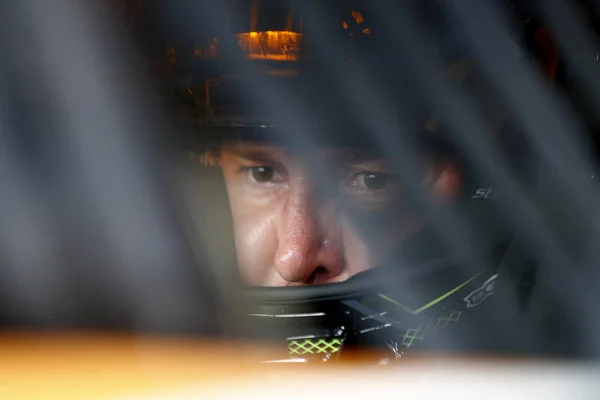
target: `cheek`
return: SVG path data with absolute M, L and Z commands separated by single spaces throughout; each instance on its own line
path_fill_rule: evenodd
M 269 275 L 272 271 L 273 260 L 277 249 L 278 240 L 276 226 L 277 206 L 271 202 L 267 204 L 256 202 L 234 183 L 228 182 L 227 186 L 235 233 L 235 242 L 240 273 L 245 282 L 249 284 L 260 285 L 269 279 Z
M 356 224 L 346 219 L 342 223 L 342 230 L 343 244 L 346 266 L 350 276 L 371 268 L 382 262 L 379 246 L 375 245 L 372 240 L 368 240 L 367 236 L 361 231 L 356 228 Z
M 361 222 L 369 225 L 358 228 L 356 221 L 345 219 L 343 223 L 343 243 L 347 267 L 352 275 L 387 262 L 400 244 L 421 228 L 421 221 L 417 218 L 408 217 L 402 213 L 398 214 L 391 213 L 384 218 L 371 217 Z
M 234 224 L 239 271 L 247 283 L 257 285 L 262 284 L 267 280 L 272 271 L 273 260 L 277 249 L 278 240 L 273 217 L 267 216 L 263 218 L 258 217 L 244 218 L 237 218 L 234 214 Z

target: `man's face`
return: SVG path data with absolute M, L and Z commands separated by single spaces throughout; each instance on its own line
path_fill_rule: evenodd
M 384 262 L 393 248 L 420 228 L 421 222 L 402 205 L 398 181 L 388 162 L 375 154 L 348 148 L 325 148 L 308 152 L 292 152 L 282 148 L 245 143 L 233 143 L 222 147 L 220 158 L 233 216 L 237 254 L 241 276 L 246 283 L 258 286 L 284 286 L 340 282 L 355 274 Z M 440 184 L 450 187 L 447 175 Z M 428 174 L 433 183 L 438 177 Z

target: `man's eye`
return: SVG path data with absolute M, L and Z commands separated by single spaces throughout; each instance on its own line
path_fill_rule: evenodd
M 381 174 L 368 172 L 364 172 L 356 175 L 356 184 L 358 188 L 371 191 L 380 190 L 384 189 L 389 183 L 389 178 L 385 174 Z
M 395 174 L 381 173 L 364 171 L 359 173 L 354 174 L 348 183 L 345 190 L 347 195 L 348 200 L 362 206 L 375 207 L 383 207 L 392 203 L 398 194 L 398 186 Z
M 260 166 L 258 167 L 251 167 L 246 170 L 251 180 L 257 183 L 264 183 L 271 182 L 275 178 L 276 174 L 273 168 L 269 167 Z

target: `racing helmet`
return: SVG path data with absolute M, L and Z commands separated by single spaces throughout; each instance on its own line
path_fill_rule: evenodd
M 372 117 L 352 110 L 352 106 L 376 103 L 377 99 L 365 99 L 364 81 L 378 81 L 378 90 L 369 92 L 392 104 L 395 134 L 402 140 L 387 139 L 406 149 L 395 152 L 401 158 L 404 150 L 451 159 L 461 164 L 462 180 L 460 198 L 447 211 L 469 225 L 471 238 L 477 238 L 477 244 L 467 251 L 448 244 L 452 231 L 427 227 L 402 243 L 383 265 L 378 265 L 341 283 L 292 287 L 253 287 L 243 289 L 249 300 L 246 315 L 249 336 L 281 344 L 282 357 L 269 362 L 327 362 L 344 358 L 345 348 L 384 348 L 387 355 L 377 360 L 384 363 L 402 358 L 412 350 L 513 350 L 532 344 L 517 330 L 507 333 L 506 324 L 517 324 L 508 310 L 525 296 L 527 285 L 522 283 L 528 269 L 520 269 L 518 278 L 502 271 L 511 258 L 518 257 L 512 236 L 493 206 L 499 196 L 480 172 L 473 170 L 452 137 L 453 133 L 427 104 L 427 100 L 402 77 L 402 68 L 412 68 L 389 51 L 390 45 L 375 23 L 369 23 L 368 12 L 349 9 L 347 15 L 350 22 L 340 19 L 332 49 L 327 55 L 318 47 L 328 31 L 318 32 L 306 24 L 299 30 L 239 32 L 233 39 L 212 38 L 190 56 L 183 71 L 193 83 L 186 90 L 193 98 L 195 113 L 187 117 L 200 127 L 186 137 L 187 156 L 194 162 L 209 166 L 218 165 L 219 148 L 223 142 L 239 140 L 282 146 L 355 146 L 382 149 L 382 138 L 372 132 L 383 124 L 364 124 Z M 515 185 L 526 188 L 535 181 L 535 169 L 528 165 L 528 149 L 515 124 L 508 120 L 502 104 L 498 104 L 476 62 L 458 46 L 443 53 L 440 79 L 467 92 L 470 99 L 475 99 L 487 122 L 486 133 L 513 170 Z M 286 102 L 293 105 L 293 113 L 276 106 Z

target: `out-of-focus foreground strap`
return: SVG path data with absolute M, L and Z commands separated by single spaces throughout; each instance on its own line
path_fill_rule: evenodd
M 597 379 L 600 369 L 595 366 L 562 365 L 554 363 L 536 363 L 484 358 L 464 360 L 435 358 L 420 356 L 381 368 L 374 361 L 384 355 L 371 353 L 354 354 L 344 363 L 328 364 L 265 364 L 260 361 L 281 357 L 273 349 L 242 342 L 209 342 L 160 338 L 120 337 L 114 335 L 34 334 L 0 334 L 0 399 L 70 400 L 75 399 L 131 400 L 168 399 L 329 399 L 336 397 L 351 399 L 414 397 L 421 400 L 446 398 L 477 399 L 525 399 L 600 398 L 600 383 Z

